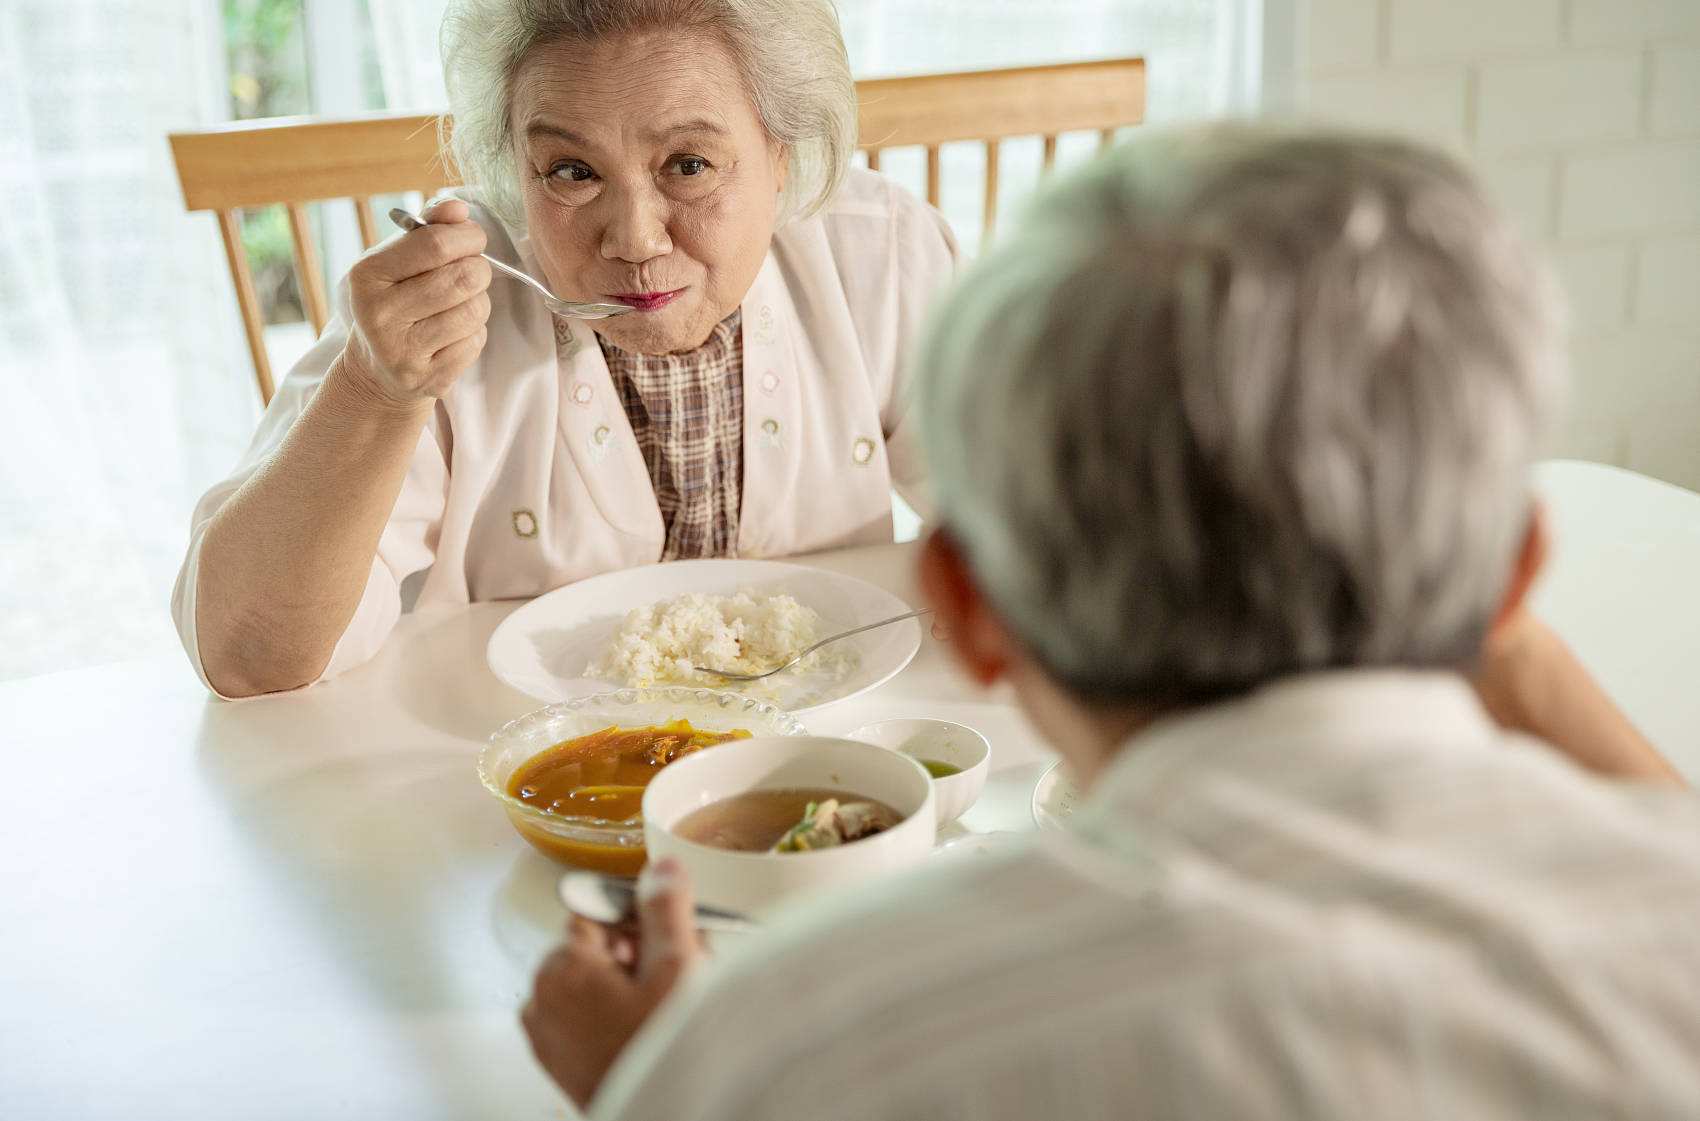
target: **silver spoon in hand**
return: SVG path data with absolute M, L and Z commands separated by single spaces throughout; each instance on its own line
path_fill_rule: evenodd
M 482 252 L 481 257 L 497 270 L 532 287 L 541 294 L 549 311 L 565 317 L 592 320 L 613 317 L 635 310 L 631 305 L 593 302 L 576 302 L 563 300 L 556 296 L 543 284 L 529 275 Z M 427 224 L 401 208 L 391 208 L 388 216 L 395 225 L 408 231 L 423 227 Z
M 589 871 L 575 870 L 564 874 L 558 884 L 558 895 L 567 910 L 606 925 L 617 925 L 632 918 L 636 905 L 636 879 Z M 748 917 L 698 903 L 695 908 L 695 925 L 700 930 L 712 933 L 743 933 L 756 929 L 756 923 Z

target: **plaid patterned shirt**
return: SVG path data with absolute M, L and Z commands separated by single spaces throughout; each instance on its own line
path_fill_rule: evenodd
M 646 464 L 666 528 L 662 561 L 735 555 L 742 490 L 743 440 L 743 402 L 741 310 L 737 310 L 715 326 L 709 338 L 693 352 L 651 356 L 626 351 L 598 336 L 608 367 Z

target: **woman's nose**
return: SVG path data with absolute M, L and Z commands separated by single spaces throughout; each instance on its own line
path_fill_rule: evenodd
M 671 240 L 667 230 L 665 201 L 656 191 L 626 190 L 609 199 L 610 209 L 602 234 L 601 253 L 605 258 L 633 263 L 639 263 L 667 254 L 671 249 Z

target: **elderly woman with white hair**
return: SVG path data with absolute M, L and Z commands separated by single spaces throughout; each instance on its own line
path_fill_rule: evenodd
M 370 658 L 410 597 L 420 605 L 530 596 L 602 572 L 682 557 L 777 555 L 891 540 L 891 488 L 917 485 L 921 472 L 904 406 L 902 358 L 930 297 L 954 268 L 955 242 L 938 214 L 874 173 L 851 168 L 856 122 L 854 85 L 830 0 L 459 0 L 444 17 L 443 56 L 453 115 L 452 150 L 469 186 L 427 207 L 425 225 L 363 256 L 339 290 L 336 321 L 282 384 L 242 465 L 201 500 L 172 606 L 186 650 L 209 688 L 230 697 L 298 687 Z M 634 311 L 592 323 L 552 315 L 531 289 L 492 274 L 482 251 L 541 278 L 564 300 L 626 304 Z
M 1478 1118 L 1688 1116 L 1700 1098 L 1700 801 L 1666 784 L 1604 780 L 1674 777 L 1522 604 L 1544 548 L 1529 470 L 1556 408 L 1563 374 L 1547 279 L 1466 174 L 1448 158 L 1395 141 L 1232 128 L 1142 137 L 1042 199 L 1037 215 L 968 274 L 931 327 L 917 370 L 920 414 L 942 526 L 925 548 L 921 575 L 963 666 L 982 682 L 1006 681 L 1085 791 L 1067 830 L 797 909 L 660 1004 L 699 953 L 683 870 L 665 863 L 647 879 L 639 937 L 579 920 L 541 970 L 523 1018 L 540 1061 L 596 1120 L 749 1121 L 816 1116 L 988 1121 L 1040 1118 L 1340 1119 L 1410 1115 Z

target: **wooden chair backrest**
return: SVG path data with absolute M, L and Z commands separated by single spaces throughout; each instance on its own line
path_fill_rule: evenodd
M 438 131 L 450 123 L 434 115 L 392 113 L 350 119 L 276 118 L 171 134 L 170 140 L 187 210 L 216 212 L 262 400 L 269 403 L 275 387 L 264 345 L 262 309 L 240 236 L 240 210 L 280 205 L 286 208 L 293 242 L 295 271 L 305 308 L 316 332 L 322 332 L 329 318 L 329 303 L 306 208 L 307 203 L 336 199 L 352 200 L 362 243 L 369 249 L 380 239 L 373 197 L 416 190 L 428 195 L 460 182 L 453 167 L 443 164 Z M 1054 164 L 1058 134 L 1095 129 L 1107 145 L 1118 127 L 1143 121 L 1146 72 L 1142 58 L 859 81 L 858 145 L 876 170 L 884 149 L 917 146 L 927 151 L 927 200 L 936 207 L 940 200 L 940 145 L 975 140 L 986 144 L 985 225 L 990 233 L 998 194 L 998 142 L 1008 137 L 1042 136 L 1046 171 Z
M 940 204 L 941 144 L 982 140 L 986 161 L 984 222 L 987 235 L 992 231 L 997 202 L 999 141 L 1014 136 L 1042 136 L 1044 170 L 1054 166 L 1059 133 L 1098 130 L 1102 146 L 1112 142 L 1116 128 L 1143 122 L 1145 103 L 1145 68 L 1143 58 L 1124 59 L 899 78 L 858 81 L 858 147 L 866 152 L 870 168 L 878 169 L 883 148 L 922 146 L 926 152 L 926 198 L 935 208 Z
M 372 196 L 417 190 L 430 195 L 459 181 L 439 155 L 438 118 L 409 113 L 376 115 L 354 119 L 273 118 L 169 135 L 187 210 L 214 210 L 219 225 L 263 402 L 269 402 L 275 388 L 264 344 L 262 311 L 240 235 L 239 210 L 284 204 L 291 229 L 297 278 L 303 302 L 316 333 L 322 332 L 329 318 L 329 304 L 305 204 L 326 199 L 351 199 L 363 245 L 368 248 L 380 241 Z

